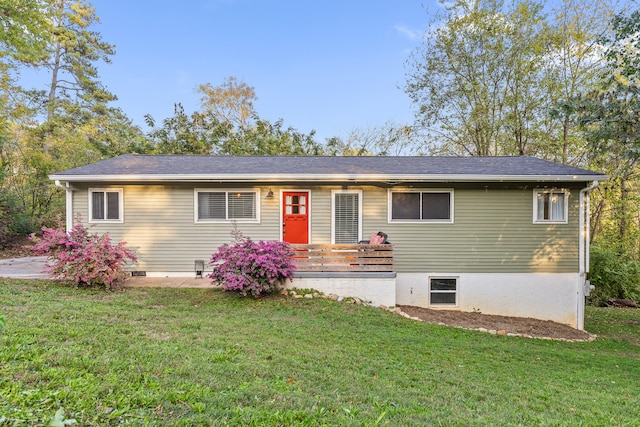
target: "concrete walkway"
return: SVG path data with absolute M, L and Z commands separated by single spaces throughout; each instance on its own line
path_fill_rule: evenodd
M 41 256 L 39 257 L 13 258 L 7 259 L 0 259 L 0 277 L 11 278 L 30 278 L 44 279 L 48 278 L 48 274 L 42 272 L 47 258 L 46 256 Z
M 43 273 L 44 266 L 47 259 L 46 255 L 38 257 L 15 258 L 7 259 L 0 259 L 0 277 L 9 278 L 38 279 L 46 279 L 49 277 L 47 273 Z M 210 279 L 206 278 L 184 277 L 128 277 L 125 283 L 125 287 L 165 287 L 188 288 L 215 288 L 216 286 L 211 284 Z
M 184 288 L 216 288 L 217 286 L 211 284 L 210 279 L 206 278 L 178 277 L 128 277 L 125 283 L 125 287 L 161 287 Z

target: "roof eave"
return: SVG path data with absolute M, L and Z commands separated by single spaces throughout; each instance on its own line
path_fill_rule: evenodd
M 608 176 L 599 174 L 595 175 L 490 175 L 468 174 L 410 174 L 406 175 L 378 174 L 317 174 L 307 175 L 285 174 L 245 174 L 241 176 L 234 174 L 213 175 L 209 174 L 136 174 L 92 175 L 73 175 L 53 174 L 48 179 L 69 182 L 140 182 L 149 181 L 158 182 L 233 182 L 237 183 L 252 182 L 279 182 L 288 181 L 311 182 L 416 182 L 576 182 L 599 181 L 607 180 Z

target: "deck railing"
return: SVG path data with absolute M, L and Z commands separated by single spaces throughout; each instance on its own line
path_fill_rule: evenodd
M 294 258 L 298 272 L 393 272 L 393 245 L 389 244 L 291 244 L 296 251 Z

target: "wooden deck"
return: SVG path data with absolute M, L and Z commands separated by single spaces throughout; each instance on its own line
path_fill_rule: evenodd
M 365 244 L 293 244 L 290 246 L 296 250 L 294 258 L 297 268 L 296 272 L 393 272 L 393 244 L 381 244 L 375 245 Z

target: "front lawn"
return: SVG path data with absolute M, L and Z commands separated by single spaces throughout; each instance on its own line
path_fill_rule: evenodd
M 47 424 L 61 407 L 60 421 L 75 419 L 81 426 L 134 425 L 348 426 L 477 425 L 638 425 L 640 406 L 640 309 L 587 309 L 586 329 L 600 336 L 594 343 L 573 343 L 498 336 L 412 321 L 382 310 L 318 299 L 267 298 L 262 300 L 240 299 L 235 295 L 209 289 L 128 289 L 124 292 L 74 291 L 44 282 L 0 279 L 0 315 L 4 315 L 7 330 L 0 332 L 0 426 Z

